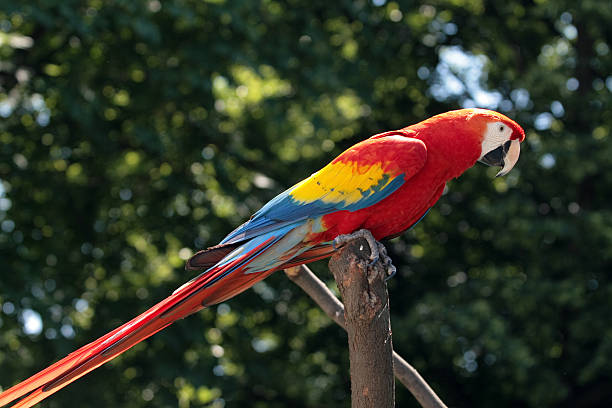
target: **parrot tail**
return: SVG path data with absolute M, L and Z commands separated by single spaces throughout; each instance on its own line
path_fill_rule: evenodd
M 208 255 L 202 250 L 186 268 L 191 269 L 214 262 L 212 267 L 179 288 L 171 295 L 135 318 L 96 340 L 82 347 L 35 375 L 0 394 L 0 407 L 20 399 L 11 407 L 18 408 L 31 407 L 57 391 L 176 321 L 203 308 L 220 302 L 242 292 L 298 256 L 304 264 L 304 255 L 312 249 L 301 247 L 295 238 L 293 225 L 278 229 L 230 247 L 213 247 Z M 293 235 L 293 239 L 286 239 Z
M 189 271 L 201 271 L 212 267 L 233 251 L 240 246 L 240 243 L 233 244 L 222 244 L 199 251 L 186 261 L 185 269 Z

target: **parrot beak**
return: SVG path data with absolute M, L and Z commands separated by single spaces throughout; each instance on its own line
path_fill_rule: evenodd
M 511 140 L 485 154 L 479 161 L 480 162 L 490 166 L 498 166 L 502 167 L 495 177 L 506 175 L 514 166 L 518 160 L 520 153 L 520 142 L 517 140 Z

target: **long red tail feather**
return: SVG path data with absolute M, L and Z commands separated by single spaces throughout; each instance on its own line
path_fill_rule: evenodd
M 273 270 L 257 273 L 245 274 L 240 271 L 256 256 L 277 240 L 272 236 L 236 259 L 216 267 L 200 275 L 178 289 L 173 294 L 135 318 L 91 343 L 84 346 L 35 375 L 0 394 L 0 407 L 22 398 L 11 407 L 23 408 L 32 406 L 84 375 L 110 360 L 179 319 L 198 311 L 204 307 L 218 303 L 243 291 L 270 274 Z

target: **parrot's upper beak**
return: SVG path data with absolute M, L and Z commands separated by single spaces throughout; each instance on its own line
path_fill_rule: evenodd
M 502 176 L 507 174 L 514 166 L 518 160 L 520 153 L 520 142 L 517 140 L 511 140 L 485 154 L 479 161 L 490 166 L 498 166 L 502 167 L 496 176 Z

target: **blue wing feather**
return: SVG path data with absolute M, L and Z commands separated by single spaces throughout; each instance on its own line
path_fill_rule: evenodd
M 362 192 L 362 197 L 359 201 L 348 204 L 344 201 L 336 202 L 324 202 L 322 198 L 309 202 L 301 202 L 294 199 L 290 194 L 295 186 L 278 195 L 253 215 L 250 220 L 240 226 L 226 236 L 220 244 L 229 244 L 238 242 L 278 228 L 304 220 L 317 217 L 337 211 L 345 210 L 353 212 L 373 205 L 387 197 L 404 184 L 405 180 L 404 174 L 400 174 L 382 188 L 378 189 L 373 188 Z
M 275 197 L 252 216 L 250 220 L 234 230 L 222 241 L 220 245 L 237 243 L 291 224 L 318 217 L 338 211 L 357 211 L 374 205 L 395 192 L 409 179 L 419 172 L 427 159 L 426 147 L 422 141 L 408 137 L 400 132 L 389 132 L 383 137 L 379 136 L 365 141 L 349 149 L 318 172 Z M 372 161 L 371 157 L 380 157 L 379 161 Z

